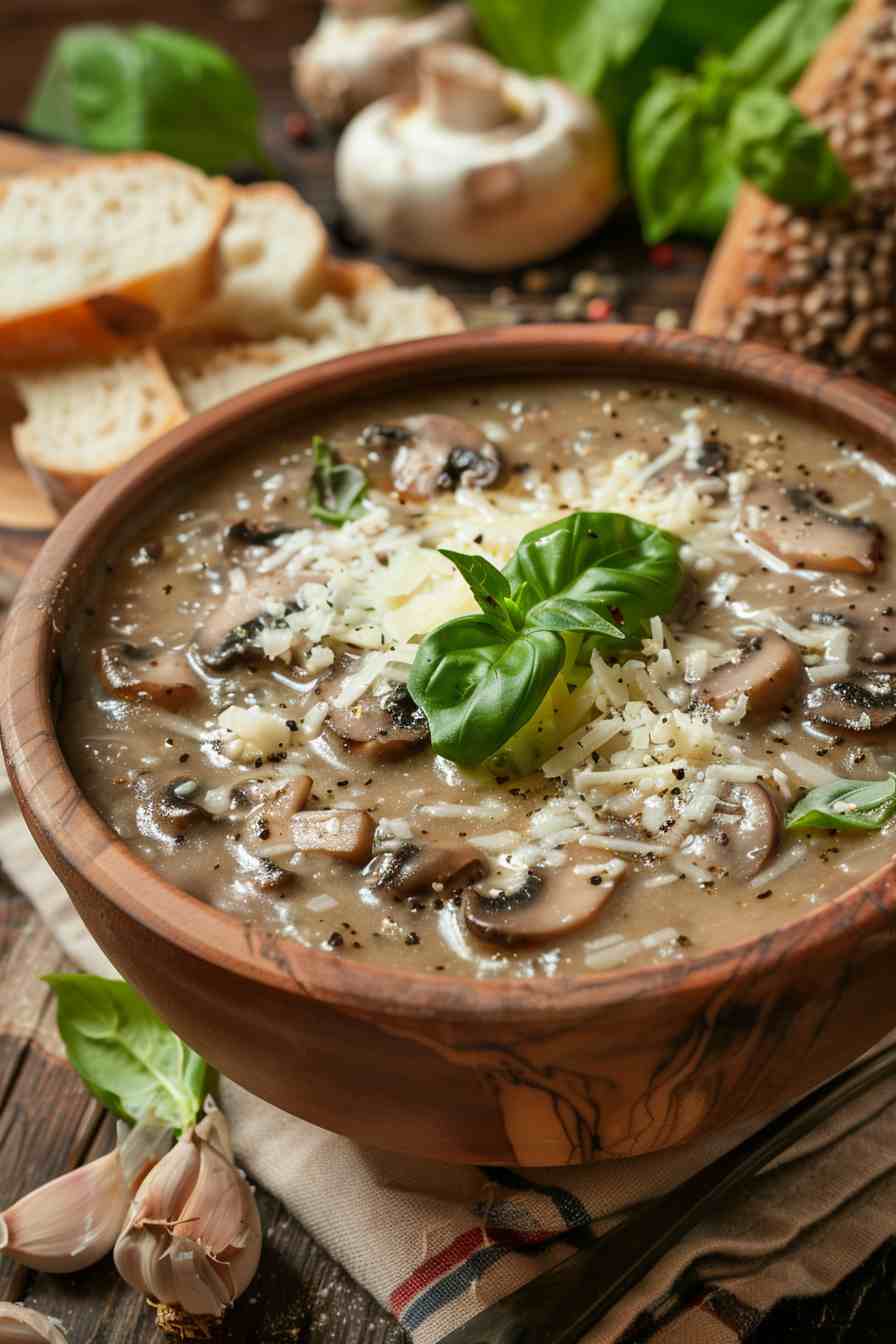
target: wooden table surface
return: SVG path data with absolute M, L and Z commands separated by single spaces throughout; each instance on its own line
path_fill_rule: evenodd
M 267 146 L 281 170 L 321 212 L 340 252 L 360 251 L 341 219 L 331 180 L 332 145 L 322 136 L 297 146 L 285 132 L 284 119 L 294 106 L 289 85 L 287 50 L 311 30 L 319 8 L 317 0 L 153 0 L 152 6 L 123 0 L 0 0 L 0 121 L 18 120 L 49 41 L 64 23 L 89 19 L 125 21 L 146 17 L 188 28 L 225 44 L 254 76 L 264 103 Z M 38 977 L 66 966 L 52 938 L 9 881 L 0 885 L 0 1209 L 50 1177 L 111 1148 L 114 1127 L 62 1059 L 50 997 Z M 224 1344 L 398 1344 L 408 1337 L 315 1243 L 271 1195 L 258 1192 L 266 1240 L 258 1278 L 228 1318 L 218 1337 Z M 680 242 L 659 267 L 639 243 L 633 217 L 623 213 L 610 227 L 547 269 L 549 291 L 524 299 L 528 317 L 549 317 L 572 277 L 583 269 L 597 273 L 614 302 L 614 313 L 628 320 L 650 322 L 662 311 L 686 323 L 706 259 L 705 248 Z M 139 1297 L 119 1281 L 110 1259 L 78 1276 L 51 1276 L 20 1269 L 0 1255 L 0 1300 L 22 1300 L 64 1320 L 71 1344 L 148 1344 L 161 1338 Z M 827 1344 L 868 1343 L 896 1339 L 895 1250 L 888 1246 L 828 1297 L 782 1306 L 750 1344 L 821 1341 Z M 385 260 L 398 280 L 427 279 L 454 298 L 472 323 L 484 322 L 493 290 L 508 283 L 525 292 L 523 276 L 476 278 L 420 270 Z M 24 568 L 34 550 L 34 538 L 3 536 L 0 572 L 8 578 Z

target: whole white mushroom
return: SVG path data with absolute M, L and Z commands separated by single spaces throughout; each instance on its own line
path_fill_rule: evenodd
M 311 39 L 292 53 L 294 89 L 300 98 L 322 120 L 337 126 L 347 123 L 355 113 L 383 96 L 413 87 L 419 53 L 431 44 L 443 41 L 472 42 L 475 32 L 472 16 L 464 3 L 451 3 L 438 8 L 408 0 L 330 0 Z
M 592 230 L 618 202 L 621 192 L 616 139 L 596 105 L 555 80 L 532 79 L 501 66 L 487 54 L 471 47 L 448 43 L 429 48 L 420 58 L 418 93 L 382 99 L 359 114 L 345 132 L 336 158 L 338 192 L 354 221 L 377 245 L 407 258 L 474 271 L 496 270 L 540 260 L 560 252 Z

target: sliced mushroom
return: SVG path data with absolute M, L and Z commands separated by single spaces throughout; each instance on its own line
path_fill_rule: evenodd
M 97 670 L 104 688 L 116 698 L 131 700 L 147 699 L 166 708 L 178 709 L 196 699 L 202 684 L 193 671 L 185 654 L 151 647 L 137 647 L 127 642 L 103 646 L 97 654 Z
M 244 590 L 231 592 L 203 624 L 197 635 L 197 649 L 203 663 L 213 671 L 223 671 L 236 663 L 260 652 L 259 637 L 264 630 L 276 625 L 283 618 L 269 614 L 266 606 L 270 600 L 281 603 L 288 614 L 298 609 L 297 592 L 305 582 L 321 582 L 321 576 L 312 572 L 289 574 L 281 569 L 268 574 L 255 576 Z
M 597 883 L 557 870 L 547 873 L 532 868 L 516 887 L 507 890 L 470 888 L 464 896 L 464 917 L 467 928 L 480 939 L 509 946 L 541 943 L 561 937 L 589 923 L 605 904 L 615 887 L 617 879 L 608 879 Z
M 690 836 L 681 847 L 681 853 L 717 878 L 726 876 L 742 882 L 753 878 L 776 852 L 780 836 L 780 819 L 777 806 L 764 786 L 758 783 L 728 784 L 706 829 Z
M 369 692 L 347 708 L 330 707 L 327 722 L 353 752 L 378 762 L 398 759 L 423 747 L 429 740 L 429 729 L 425 715 L 412 699 L 406 685 L 401 684 L 380 697 Z
M 824 507 L 816 494 L 802 487 L 786 487 L 774 482 L 767 482 L 752 489 L 745 499 L 745 536 L 792 567 L 835 573 L 873 574 L 877 569 L 882 555 L 882 536 L 879 527 L 860 519 L 844 517 Z
M 455 490 L 459 484 L 469 488 L 488 488 L 497 482 L 503 470 L 503 459 L 498 449 L 478 429 L 455 417 L 436 414 L 409 417 L 395 425 L 376 424 L 366 427 L 359 439 L 363 447 L 380 451 L 394 450 L 392 478 L 396 490 L 403 499 L 418 501 L 429 499 L 441 490 Z
M 652 480 L 668 488 L 678 483 L 698 482 L 702 494 L 713 495 L 727 494 L 728 486 L 724 478 L 729 469 L 731 448 L 726 443 L 711 439 L 703 442 L 700 448 L 693 453 L 689 452 L 659 472 Z
M 814 687 L 804 696 L 803 709 L 806 717 L 811 721 L 854 732 L 868 732 L 890 728 L 896 721 L 896 676 L 883 673 L 868 673 L 850 680 Z
M 356 225 L 380 246 L 407 258 L 474 271 L 505 270 L 559 253 L 596 227 L 621 197 L 616 137 L 594 101 L 551 79 L 534 79 L 501 66 L 484 52 L 446 41 L 428 47 L 419 60 L 419 93 L 382 99 L 358 114 L 341 139 L 336 162 L 337 185 L 341 199 Z
M 483 853 L 467 843 L 454 846 L 441 846 L 408 842 L 395 851 L 378 854 L 365 869 L 363 874 L 374 890 L 390 893 L 397 898 L 432 891 L 435 886 L 437 894 L 452 894 L 483 878 L 488 868 Z
M 225 534 L 225 545 L 229 546 L 270 548 L 279 537 L 295 532 L 297 528 L 293 525 L 273 520 L 265 524 L 260 524 L 248 519 L 243 519 L 229 526 Z
M 766 632 L 751 640 L 743 649 L 737 661 L 719 666 L 698 685 L 697 694 L 700 700 L 718 711 L 742 694 L 747 696 L 749 714 L 767 717 L 776 713 L 798 686 L 803 676 L 803 664 L 799 652 L 788 640 L 773 632 Z
M 248 828 L 254 839 L 264 843 L 280 844 L 293 843 L 291 824 L 294 817 L 303 811 L 310 795 L 313 784 L 312 778 L 306 774 L 286 781 L 273 789 L 269 788 L 257 807 L 248 818 Z
M 139 827 L 143 831 L 178 841 L 182 841 L 188 831 L 201 823 L 213 822 L 214 818 L 197 800 L 201 790 L 198 781 L 187 776 L 180 776 L 153 786 L 142 780 L 138 787 L 143 796 L 137 812 Z
M 464 3 L 447 4 L 429 14 L 402 0 L 331 0 L 310 41 L 293 52 L 293 82 L 297 94 L 320 119 L 338 126 L 346 123 L 360 110 L 385 95 L 412 90 L 420 52 L 437 41 L 472 41 L 475 33 L 472 16 Z
M 364 864 L 370 857 L 375 827 L 372 819 L 366 811 L 333 809 L 325 811 L 306 811 L 293 816 L 290 825 L 290 839 L 299 852 L 320 853 L 356 865 Z

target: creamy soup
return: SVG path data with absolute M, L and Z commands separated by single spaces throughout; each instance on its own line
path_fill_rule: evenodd
M 66 754 L 87 795 L 117 833 L 160 874 L 208 903 L 333 956 L 447 973 L 528 977 L 681 960 L 767 931 L 808 913 L 883 864 L 895 847 L 888 776 L 896 763 L 896 625 L 892 536 L 895 475 L 861 449 L 775 409 L 684 389 L 568 379 L 422 390 L 330 414 L 244 448 L 164 501 L 110 555 L 68 646 L 62 728 Z M 809 827 L 789 825 L 814 789 Z

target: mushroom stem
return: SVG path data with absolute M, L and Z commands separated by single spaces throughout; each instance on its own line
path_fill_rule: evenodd
M 514 119 L 514 114 L 505 97 L 505 73 L 500 65 L 484 52 L 458 43 L 441 43 L 429 49 L 421 56 L 419 69 L 421 101 L 434 123 L 455 131 L 482 132 L 494 130 Z

